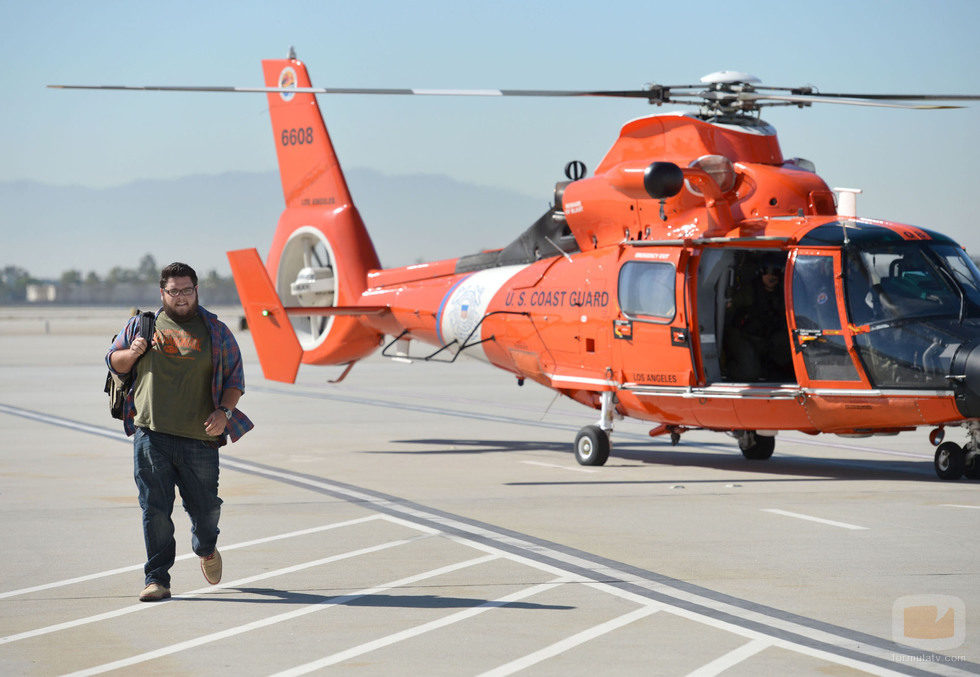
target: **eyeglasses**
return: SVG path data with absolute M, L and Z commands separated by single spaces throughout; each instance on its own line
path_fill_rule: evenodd
M 193 295 L 196 291 L 196 287 L 189 287 L 182 289 L 163 289 L 162 291 L 166 293 L 172 297 L 183 296 L 188 297 Z

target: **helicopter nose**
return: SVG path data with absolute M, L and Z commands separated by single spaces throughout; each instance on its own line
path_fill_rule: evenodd
M 955 354 L 951 364 L 949 379 L 954 391 L 957 408 L 964 417 L 971 418 L 980 418 L 980 346 L 975 342 L 971 342 L 962 346 Z

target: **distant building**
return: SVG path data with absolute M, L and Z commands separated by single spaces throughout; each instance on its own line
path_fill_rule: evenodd
M 39 283 L 28 283 L 26 286 L 26 301 L 29 303 L 51 303 L 58 300 L 58 289 L 55 283 L 41 282 Z

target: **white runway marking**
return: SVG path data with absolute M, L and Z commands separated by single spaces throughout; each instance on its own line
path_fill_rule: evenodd
M 455 613 L 448 616 L 371 641 L 297 667 L 277 673 L 272 677 L 296 677 L 355 657 L 425 633 L 472 617 L 491 609 L 499 608 L 511 603 L 551 589 L 566 582 L 567 578 L 563 577 L 555 581 L 531 587 L 493 601 L 489 601 L 478 606 Z
M 694 671 L 689 673 L 687 677 L 714 677 L 721 674 L 730 668 L 772 646 L 772 642 L 761 639 L 755 639 L 742 646 L 735 649 Z
M 227 551 L 299 536 L 303 536 L 380 519 L 380 514 L 373 515 L 342 522 L 256 539 L 235 544 L 222 545 L 220 551 Z M 70 585 L 143 569 L 144 564 L 137 564 L 78 577 L 0 593 L 0 599 Z M 179 561 L 193 558 L 198 556 L 192 552 L 175 557 L 175 561 Z
M 560 469 L 578 472 L 591 473 L 598 472 L 594 469 L 581 468 L 565 465 L 555 464 L 543 462 L 525 460 L 521 462 L 530 465 Z
M 237 580 L 197 589 L 181 595 L 174 596 L 172 600 L 188 599 L 220 590 L 236 587 L 250 583 L 366 554 L 410 543 L 425 537 L 425 536 L 397 540 L 292 566 Z M 120 609 L 53 625 L 0 638 L 0 645 L 43 635 L 121 616 L 136 612 L 160 607 L 171 602 L 148 603 L 140 602 Z
M 941 507 L 952 507 L 956 508 L 975 509 L 980 509 L 980 506 L 976 505 L 952 504 L 942 504 Z
M 429 571 L 349 594 L 328 598 L 321 602 L 246 624 L 193 639 L 127 658 L 72 673 L 66 677 L 79 677 L 98 674 L 134 665 L 210 643 L 313 613 L 369 595 L 376 594 L 395 588 L 497 559 L 495 555 L 487 555 L 473 559 L 437 568 Z
M 516 673 L 538 663 L 558 655 L 600 636 L 648 616 L 661 610 L 661 605 L 643 607 L 573 635 L 540 650 L 484 673 L 479 677 L 502 677 Z
M 785 516 L 814 522 L 851 530 L 869 530 L 865 527 L 816 517 L 803 514 L 786 511 L 778 509 L 762 509 L 762 511 Z

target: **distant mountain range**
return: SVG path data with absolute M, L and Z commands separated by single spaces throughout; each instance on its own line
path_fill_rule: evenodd
M 11 264 L 26 269 L 36 278 L 57 279 L 65 270 L 94 271 L 102 277 L 113 267 L 135 268 L 141 257 L 150 252 L 160 265 L 179 259 L 193 265 L 202 276 L 213 269 L 223 276 L 229 274 L 225 251 L 255 246 L 265 258 L 283 205 L 279 174 L 234 172 L 219 175 L 191 176 L 170 180 L 144 180 L 106 189 L 50 185 L 32 181 L 0 181 L 0 268 Z M 551 194 L 537 199 L 506 190 L 462 183 L 446 176 L 426 175 L 398 176 L 367 169 L 349 169 L 347 175 L 349 186 L 384 266 L 390 267 L 475 253 L 482 249 L 504 247 L 547 209 Z

